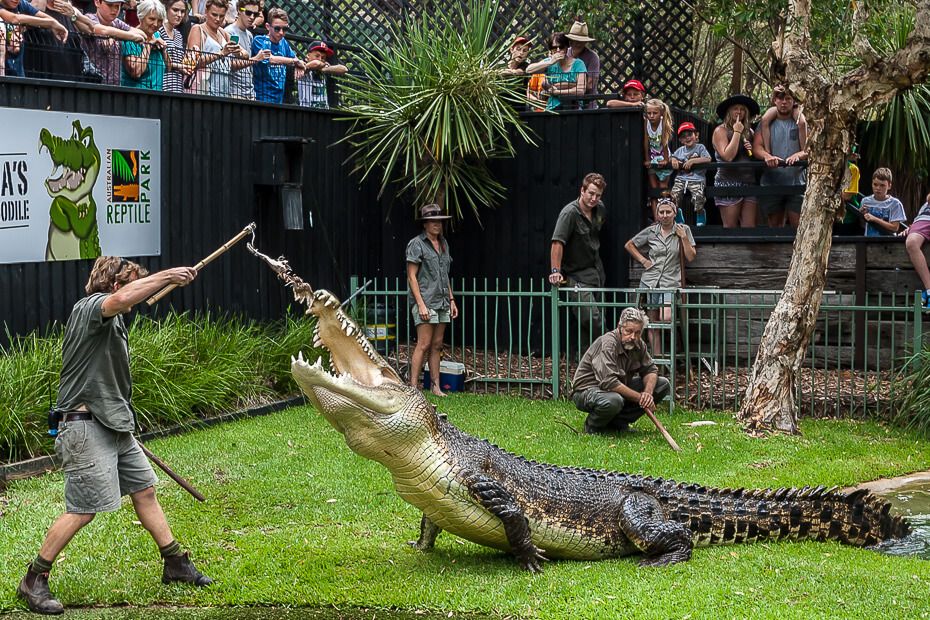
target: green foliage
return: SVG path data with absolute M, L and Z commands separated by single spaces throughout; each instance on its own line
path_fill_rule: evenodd
M 894 392 L 895 402 L 893 422 L 906 429 L 918 432 L 925 437 L 930 437 L 930 345 L 909 358 L 896 381 Z
M 391 25 L 391 40 L 398 42 L 392 48 L 360 56 L 359 64 L 366 77 L 347 77 L 342 88 L 353 123 L 346 140 L 352 147 L 357 169 L 365 177 L 380 169 L 382 188 L 397 182 L 401 191 L 413 190 L 417 206 L 431 201 L 444 204 L 447 211 L 461 217 L 464 208 L 470 208 L 477 218 L 481 206 L 493 206 L 503 195 L 503 186 L 491 176 L 486 164 L 489 159 L 513 155 L 511 128 L 524 140 L 531 140 L 516 110 L 525 101 L 516 88 L 518 80 L 501 75 L 507 52 L 507 40 L 494 37 L 499 1 L 472 0 L 454 16 L 424 11 L 419 19 Z
M 133 380 L 133 404 L 143 430 L 183 424 L 201 417 L 271 400 L 282 395 L 295 393 L 297 388 L 290 376 L 290 356 L 303 349 L 305 356 L 312 352 L 312 320 L 289 317 L 277 324 L 262 325 L 233 318 L 171 314 L 161 319 L 136 317 L 130 328 L 130 363 Z M 0 460 L 14 460 L 50 452 L 53 446 L 47 435 L 46 414 L 57 393 L 61 363 L 62 331 L 58 329 L 46 338 L 33 335 L 15 340 L 9 350 L 0 356 L 0 422 Z
M 520 570 L 511 556 L 441 533 L 432 553 L 419 553 L 404 543 L 417 536 L 420 513 L 397 497 L 386 469 L 349 451 L 342 436 L 311 408 L 301 407 L 152 442 L 150 448 L 198 486 L 209 501 L 197 504 L 170 480 L 163 479 L 156 489 L 177 538 L 216 584 L 205 589 L 160 584 L 158 555 L 127 501 L 119 512 L 99 516 L 72 541 L 52 573 L 51 588 L 67 606 L 154 606 L 154 610 L 215 607 L 235 617 L 242 607 L 300 607 L 298 618 L 316 608 L 338 608 L 342 614 L 368 608 L 367 618 L 390 618 L 388 610 L 442 612 L 456 617 L 592 619 L 752 618 L 780 620 L 822 618 L 920 618 L 927 610 L 930 562 L 829 543 L 787 542 L 698 548 L 690 561 L 661 569 L 639 569 L 635 558 L 585 562 L 552 561 L 538 577 Z M 578 436 L 557 421 L 562 419 L 579 429 L 583 415 L 567 402 L 528 401 L 520 398 L 455 395 L 437 401 L 454 423 L 509 450 L 547 462 L 649 474 L 717 486 L 844 485 L 925 468 L 930 459 L 930 445 L 910 433 L 869 422 L 846 420 L 802 420 L 803 437 L 776 436 L 763 441 L 747 437 L 729 414 L 660 411 L 662 421 L 684 450 L 674 454 L 646 418 L 634 424 L 640 433 L 625 437 Z M 23 608 L 13 588 L 52 521 L 63 508 L 60 473 L 11 483 L 0 505 L 0 584 L 0 612 Z M 684 427 L 695 420 L 713 420 L 714 426 Z

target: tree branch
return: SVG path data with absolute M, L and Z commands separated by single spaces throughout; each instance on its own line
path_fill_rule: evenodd
M 862 61 L 863 66 L 867 66 L 872 64 L 878 60 L 878 54 L 871 44 L 862 27 L 867 21 L 870 15 L 867 2 L 863 1 L 853 1 L 854 6 L 852 19 L 853 43 L 854 48 Z
M 852 71 L 843 76 L 833 85 L 837 94 L 833 105 L 847 106 L 858 113 L 871 106 L 889 101 L 899 92 L 926 81 L 930 73 L 930 0 L 918 0 L 915 18 L 915 26 L 903 47 L 889 57 L 875 59 L 867 65 Z
M 733 45 L 742 49 L 744 53 L 755 66 L 762 75 L 767 73 L 765 66 L 754 56 L 751 49 L 747 47 L 739 41 L 728 34 L 724 32 L 723 37 Z M 713 26 L 717 23 L 705 16 L 701 11 L 696 2 L 684 0 L 683 4 L 693 10 L 699 19 L 709 26 Z

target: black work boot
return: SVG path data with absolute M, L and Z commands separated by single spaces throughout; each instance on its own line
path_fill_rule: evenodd
M 181 554 L 173 555 L 164 557 L 164 566 L 162 580 L 165 584 L 173 582 L 189 583 L 201 587 L 212 584 L 213 580 L 198 571 L 189 558 L 189 552 Z
M 56 615 L 65 612 L 62 604 L 52 596 L 48 584 L 49 573 L 34 573 L 30 567 L 17 588 L 17 594 L 27 602 L 28 607 L 31 612 L 48 615 Z

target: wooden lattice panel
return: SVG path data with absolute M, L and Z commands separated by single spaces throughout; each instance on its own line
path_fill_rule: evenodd
M 600 93 L 619 92 L 626 79 L 635 78 L 643 81 L 652 97 L 658 97 L 673 105 L 690 108 L 692 87 L 692 37 L 694 17 L 685 4 L 669 0 L 642 0 L 642 13 L 633 13 L 623 16 L 601 16 L 589 20 L 596 28 L 597 41 L 590 46 L 600 55 L 602 69 L 599 86 Z M 415 16 L 425 13 L 456 19 L 461 0 L 325 0 L 321 2 L 277 0 L 276 4 L 288 10 L 293 33 L 340 44 L 385 51 L 399 42 L 391 41 L 389 24 L 408 16 Z M 537 60 L 546 54 L 544 40 L 556 29 L 569 29 L 572 17 L 560 15 L 557 0 L 502 0 L 498 36 L 508 39 L 518 35 L 528 36 L 535 41 L 530 60 Z

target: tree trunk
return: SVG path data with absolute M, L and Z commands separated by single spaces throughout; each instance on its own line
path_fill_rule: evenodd
M 855 126 L 855 118 L 832 116 L 825 102 L 808 101 L 805 107 L 805 116 L 809 119 L 810 133 L 808 147 L 811 157 L 809 164 L 807 188 L 784 292 L 766 325 L 738 417 L 748 432 L 758 434 L 773 430 L 797 435 L 796 377 L 815 326 L 824 288 L 832 237 L 832 224 L 840 204 L 841 182 L 848 150 Z M 829 119 L 814 123 L 810 119 Z
M 733 45 L 732 72 L 729 94 L 739 93 L 743 92 L 742 88 L 743 66 L 743 49 L 740 44 L 740 42 L 735 42 Z

